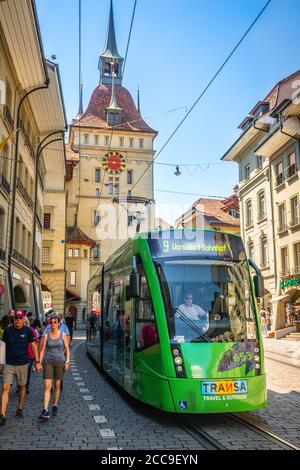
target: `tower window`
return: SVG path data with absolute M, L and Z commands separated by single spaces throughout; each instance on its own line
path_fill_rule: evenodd
M 109 146 L 109 136 L 105 136 L 105 146 Z
M 124 147 L 124 137 L 120 137 L 119 142 L 120 147 Z
M 127 184 L 132 185 L 133 183 L 133 172 L 132 170 L 128 170 L 127 173 Z
M 139 148 L 142 149 L 144 148 L 144 140 L 145 139 L 141 138 L 139 140 Z
M 95 169 L 95 182 L 100 182 L 101 173 L 99 168 Z
M 89 135 L 88 134 L 84 134 L 84 143 L 86 146 L 89 142 Z
M 95 145 L 99 145 L 99 137 L 97 134 L 95 137 Z
M 129 138 L 129 147 L 132 148 L 134 147 L 134 139 L 133 138 Z

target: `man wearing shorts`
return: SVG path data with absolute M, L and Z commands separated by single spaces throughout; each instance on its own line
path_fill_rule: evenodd
M 2 339 L 6 346 L 6 363 L 3 370 L 3 384 L 1 406 L 0 425 L 4 426 L 6 419 L 6 411 L 9 400 L 9 395 L 11 386 L 15 377 L 19 388 L 19 401 L 16 413 L 16 417 L 23 418 L 23 410 L 26 394 L 26 387 L 28 372 L 29 357 L 28 356 L 28 344 L 31 343 L 35 359 L 35 367 L 38 372 L 42 369 L 38 359 L 38 350 L 34 335 L 31 329 L 25 326 L 24 323 L 25 313 L 21 311 L 17 311 L 14 316 L 13 322 L 14 322 L 13 326 L 4 331 Z

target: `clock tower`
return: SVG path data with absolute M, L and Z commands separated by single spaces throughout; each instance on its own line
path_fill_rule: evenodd
M 123 85 L 123 70 L 124 60 L 118 52 L 114 21 L 113 2 L 110 0 L 109 18 L 104 50 L 99 59 L 98 68 L 100 75 L 99 83 L 92 93 L 87 109 L 82 109 L 71 125 L 67 157 L 68 179 L 68 227 L 76 225 L 95 244 L 90 252 L 89 279 L 82 280 L 80 295 L 87 311 L 91 311 L 100 279 L 100 268 L 109 256 L 130 237 L 134 236 L 138 226 L 143 231 L 151 228 L 154 217 L 153 171 L 152 164 L 155 152 L 153 146 L 157 133 L 143 119 L 130 93 Z M 88 290 L 84 291 L 88 283 Z M 149 171 L 145 171 L 150 166 Z

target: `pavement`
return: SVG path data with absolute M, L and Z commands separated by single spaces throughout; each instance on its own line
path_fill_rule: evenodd
M 17 394 L 12 391 L 8 408 L 6 425 L 0 428 L 0 450 L 7 450 L 63 450 L 181 450 L 202 450 L 203 446 L 175 422 L 173 416 L 143 405 L 130 397 L 97 369 L 95 365 L 87 356 L 85 350 L 85 332 L 75 332 L 74 340 L 71 350 L 71 370 L 65 375 L 64 386 L 59 406 L 59 415 L 46 422 L 40 422 L 38 418 L 43 406 L 43 392 L 42 375 L 34 373 L 32 378 L 31 393 L 27 396 L 24 413 L 24 419 L 15 418 L 17 403 Z M 300 445 L 300 425 L 299 421 L 300 411 L 300 344 L 278 340 L 264 339 L 268 389 L 268 408 L 247 414 L 254 420 L 295 443 Z M 198 422 L 205 426 L 218 439 L 227 436 L 226 447 L 235 449 L 256 448 L 265 448 L 263 441 L 255 441 L 255 437 L 241 433 L 239 429 L 232 429 L 232 423 L 227 422 L 223 415 L 198 416 Z

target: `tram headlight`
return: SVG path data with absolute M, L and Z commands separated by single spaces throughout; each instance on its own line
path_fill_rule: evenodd
M 176 367 L 177 371 L 177 372 L 181 373 L 183 371 L 183 367 L 182 366 L 178 366 Z
M 182 358 L 179 356 L 177 356 L 174 360 L 175 364 L 178 366 L 182 364 L 183 362 Z
M 259 348 L 255 347 L 257 348 L 254 348 L 254 353 L 259 353 Z
M 173 354 L 174 356 L 178 356 L 180 352 L 179 349 L 173 349 Z
M 256 362 L 259 362 L 260 360 L 260 358 L 257 354 L 254 358 Z
M 256 363 L 255 366 L 256 369 L 260 369 L 260 364 L 258 363 Z

